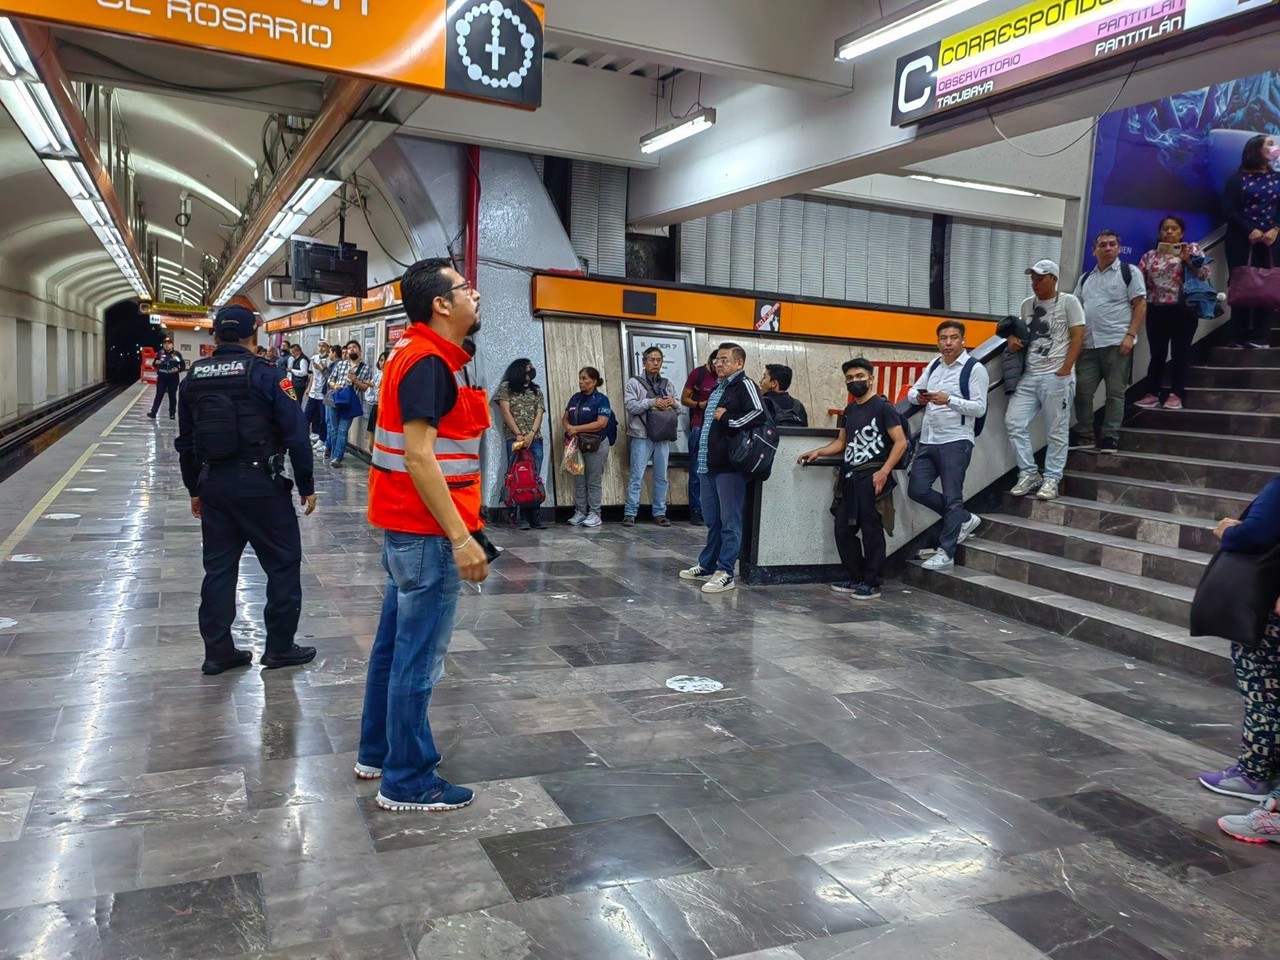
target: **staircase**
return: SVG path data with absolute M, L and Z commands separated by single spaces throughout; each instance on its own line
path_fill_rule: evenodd
M 1005 495 L 1000 512 L 986 513 L 977 535 L 959 548 L 954 571 L 938 574 L 910 565 L 904 578 L 913 585 L 1131 656 L 1212 679 L 1226 680 L 1231 672 L 1226 642 L 1215 638 L 1190 638 L 1186 628 L 1193 592 L 1217 544 L 1212 532 L 1219 517 L 1238 515 L 1280 468 L 1280 350 L 1212 349 L 1208 365 L 1192 368 L 1184 411 L 1130 409 L 1117 454 L 1071 451 L 1061 497 L 1049 503 Z

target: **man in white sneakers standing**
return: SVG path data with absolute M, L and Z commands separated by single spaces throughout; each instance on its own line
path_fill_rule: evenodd
M 953 567 L 956 546 L 975 532 L 982 519 L 971 513 L 964 506 L 963 487 L 980 422 L 985 419 L 990 378 L 984 366 L 968 354 L 965 348 L 965 327 L 959 321 L 945 320 L 937 328 L 940 357 L 929 365 L 908 394 L 909 401 L 926 407 L 917 451 L 911 466 L 908 488 L 909 497 L 943 517 L 943 527 L 937 551 L 923 565 L 929 570 L 947 570 Z M 935 491 L 934 482 L 941 480 L 942 492 Z
M 1027 325 L 1032 340 L 1026 347 L 1025 371 L 1008 405 L 1006 416 L 1007 432 L 1021 473 L 1011 494 L 1024 497 L 1036 490 L 1039 500 L 1052 500 L 1058 497 L 1068 454 L 1070 422 L 1076 387 L 1075 366 L 1083 348 L 1086 322 L 1082 305 L 1074 295 L 1058 290 L 1059 265 L 1048 259 L 1039 261 L 1024 272 L 1030 277 L 1033 294 L 1021 305 L 1021 318 Z M 1043 409 L 1048 441 L 1043 475 L 1038 471 L 1030 436 L 1030 424 Z

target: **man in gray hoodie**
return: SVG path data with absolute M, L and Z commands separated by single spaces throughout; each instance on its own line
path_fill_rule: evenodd
M 638 512 L 643 478 L 649 462 L 653 462 L 653 484 L 652 511 L 655 524 L 664 527 L 671 526 L 666 516 L 668 485 L 668 466 L 671 443 L 676 439 L 678 429 L 679 403 L 672 383 L 662 376 L 663 354 L 658 347 L 650 347 L 642 356 L 643 373 L 627 380 L 624 397 L 630 452 L 630 474 L 623 526 L 634 526 Z

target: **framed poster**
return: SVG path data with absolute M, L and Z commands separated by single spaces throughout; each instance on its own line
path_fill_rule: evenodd
M 678 402 L 689 374 L 693 368 L 693 328 L 687 328 L 623 324 L 621 328 L 624 374 L 627 379 L 643 375 L 643 354 L 652 347 L 656 347 L 663 352 L 662 376 L 671 382 L 675 396 Z M 677 462 L 687 462 L 689 433 L 688 410 L 681 405 L 678 423 L 678 434 L 671 450 L 671 458 Z M 625 430 L 625 409 L 618 415 Z

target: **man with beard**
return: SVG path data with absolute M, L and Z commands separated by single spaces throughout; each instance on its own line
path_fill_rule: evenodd
M 482 544 L 480 446 L 490 419 L 487 393 L 469 385 L 463 370 L 471 358 L 462 343 L 479 330 L 479 292 L 443 259 L 429 259 L 410 266 L 400 283 L 409 325 L 384 365 L 369 484 L 368 520 L 384 530 L 383 564 L 388 576 L 381 618 L 369 659 L 356 777 L 367 780 L 383 779 L 375 804 L 388 811 L 443 811 L 471 804 L 473 790 L 446 782 L 435 771 L 442 758 L 433 739 L 427 712 L 433 688 L 441 677 L 453 628 L 460 579 L 476 583 L 486 580 L 489 565 Z

